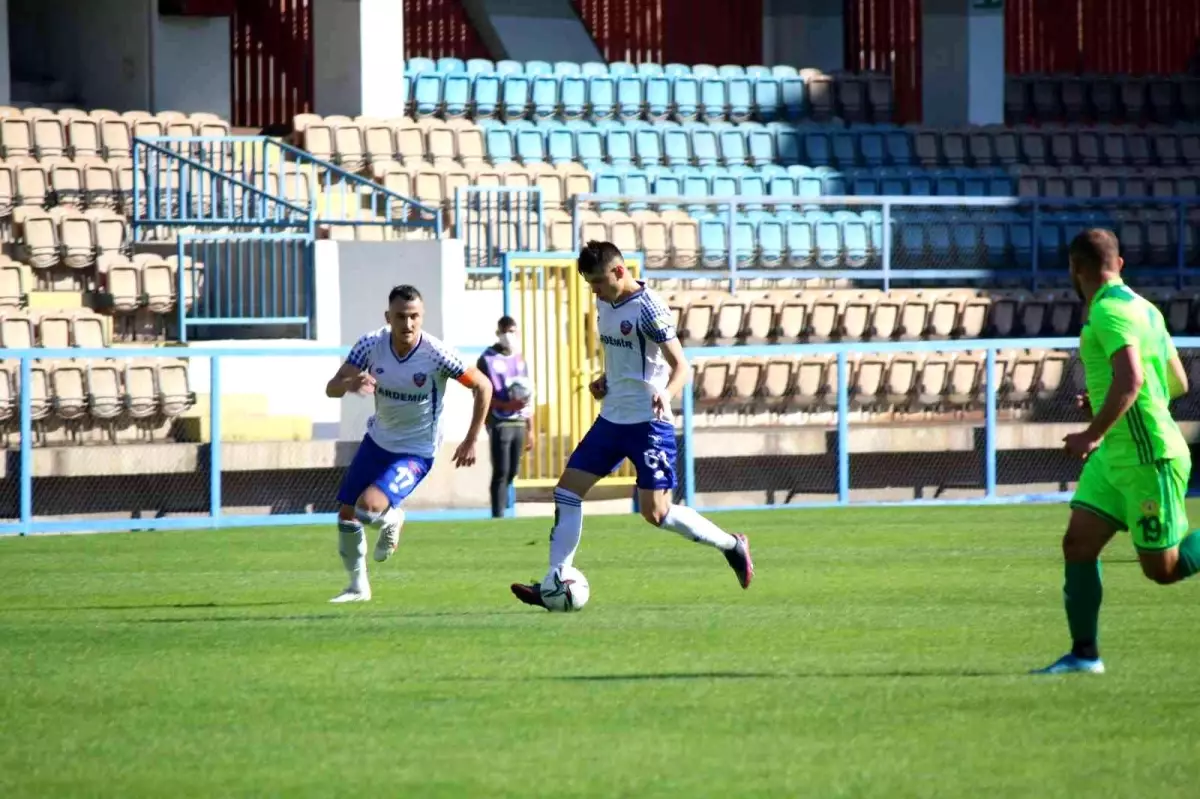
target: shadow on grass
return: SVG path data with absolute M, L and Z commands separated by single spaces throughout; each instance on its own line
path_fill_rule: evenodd
M 34 606 L 14 608 L 2 608 L 0 612 L 62 612 L 95 611 L 158 610 L 182 609 L 242 608 L 279 606 L 291 603 L 283 601 L 264 601 L 260 602 L 213 602 L 150 604 L 54 606 Z
M 1022 673 L 996 670 L 909 669 L 851 672 L 736 672 L 655 673 L 637 674 L 551 675 L 532 677 L 527 679 L 560 682 L 629 682 L 652 681 L 721 680 L 755 680 L 760 679 L 783 680 L 882 678 L 1008 677 Z

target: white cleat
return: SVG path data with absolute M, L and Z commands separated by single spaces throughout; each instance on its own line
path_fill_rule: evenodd
M 389 559 L 398 547 L 401 527 L 404 519 L 404 512 L 399 508 L 391 508 L 383 517 L 379 535 L 374 551 L 374 561 L 383 562 Z
M 355 602 L 366 602 L 371 600 L 372 596 L 369 586 L 362 589 L 357 589 L 349 587 L 331 600 L 330 603 L 337 604 Z
M 1032 674 L 1043 675 L 1057 675 L 1073 673 L 1104 674 L 1106 669 L 1101 659 L 1088 659 L 1077 657 L 1072 654 L 1067 654 L 1049 666 L 1032 672 Z

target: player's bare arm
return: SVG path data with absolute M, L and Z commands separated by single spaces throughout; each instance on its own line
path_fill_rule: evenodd
M 1094 415 L 1088 428 L 1084 431 L 1066 436 L 1064 441 L 1067 451 L 1076 457 L 1085 458 L 1098 447 L 1104 436 L 1125 414 L 1135 402 L 1144 380 L 1138 347 L 1129 344 L 1115 352 L 1111 358 L 1113 377 L 1110 389 L 1101 407 Z
M 492 387 L 490 382 L 477 367 L 470 367 L 457 381 L 472 391 L 474 400 L 472 418 L 466 437 L 456 450 L 453 459 L 456 467 L 472 466 L 476 460 L 475 448 L 478 437 L 484 426 L 492 401 Z
M 689 367 L 681 345 L 677 337 L 660 344 L 660 350 L 670 370 L 669 380 L 661 393 L 656 394 L 652 401 L 656 415 L 661 418 L 666 413 L 666 406 L 676 397 L 689 380 Z
M 1189 390 L 1189 383 L 1186 369 L 1178 354 L 1174 353 L 1168 362 L 1168 387 L 1170 399 L 1174 400 L 1185 396 Z
M 373 393 L 376 382 L 372 376 L 363 371 L 358 367 L 348 362 L 342 364 L 335 375 L 327 384 L 325 392 L 328 398 L 341 398 L 350 393 L 365 395 Z

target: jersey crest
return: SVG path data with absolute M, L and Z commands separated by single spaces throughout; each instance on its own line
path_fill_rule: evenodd
M 423 387 L 426 381 L 427 376 L 424 372 L 418 372 L 413 374 L 413 382 L 418 388 Z
M 620 329 L 622 334 L 628 336 L 632 332 L 633 326 L 631 320 L 622 320 L 620 324 Z

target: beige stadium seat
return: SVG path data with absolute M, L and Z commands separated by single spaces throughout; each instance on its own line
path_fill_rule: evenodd
M 456 131 L 456 150 L 459 159 L 466 167 L 485 163 L 485 151 L 484 132 L 480 128 L 473 126 L 469 128 L 461 128 Z
M 116 361 L 92 361 L 87 363 L 86 384 L 89 400 L 89 413 L 97 423 L 107 425 L 111 431 L 113 422 L 122 414 L 124 407 L 124 392 L 121 382 L 121 368 Z
M 371 166 L 372 174 L 377 177 L 383 175 L 387 167 L 397 162 L 395 141 L 392 129 L 386 126 L 377 124 L 365 127 L 363 137 L 366 159 Z
M 83 363 L 72 361 L 60 361 L 47 364 L 54 415 L 59 419 L 65 422 L 75 421 L 85 416 L 88 410 L 88 397 L 85 385 L 85 367 Z
M 584 242 L 593 240 L 600 241 L 610 240 L 610 233 L 608 224 L 601 220 L 593 220 L 583 222 L 581 233 L 581 238 Z
M 810 309 L 808 333 L 811 340 L 819 342 L 827 341 L 840 335 L 844 297 L 840 292 L 827 292 L 815 298 Z
M 25 275 L 20 264 L 0 264 L 0 309 L 19 308 L 25 304 L 28 290 Z
M 765 375 L 765 362 L 756 358 L 742 358 L 737 360 L 733 373 L 733 378 L 730 386 L 732 397 L 737 404 L 748 405 L 759 398 L 761 385 Z
M 982 337 L 987 326 L 991 308 L 991 299 L 985 296 L 964 295 L 960 313 L 957 334 L 966 339 L 974 339 Z
M 794 376 L 793 369 L 795 362 L 788 358 L 773 358 L 766 361 L 759 389 L 760 396 L 770 408 L 777 410 L 787 405 L 792 396 Z
M 803 356 L 795 363 L 792 401 L 791 404 L 798 409 L 808 411 L 825 406 L 835 375 L 830 375 L 832 361 L 830 356 Z
M 983 385 L 981 381 L 984 364 L 983 356 L 976 353 L 964 352 L 958 354 L 951 364 L 946 383 L 946 399 L 949 404 L 958 407 L 963 407 L 977 403 Z
M 349 172 L 356 173 L 363 169 L 367 162 L 363 139 L 363 130 L 353 123 L 338 125 L 333 131 L 334 155 L 333 162 Z
M 126 246 L 128 239 L 126 220 L 122 217 L 112 216 L 110 212 L 102 210 L 98 211 L 88 210 L 87 214 L 93 214 L 92 220 L 96 250 L 98 254 L 122 252 Z
M 1048 335 L 1063 337 L 1072 335 L 1076 328 L 1076 321 L 1079 311 L 1079 302 L 1074 292 L 1057 292 L 1051 299 L 1048 312 Z
M 672 315 L 672 324 L 677 333 L 683 329 L 683 323 L 684 317 L 689 300 L 686 295 L 668 295 L 666 299 L 667 305 Z
M 18 379 L 16 373 L 17 363 L 10 361 L 0 361 L 0 429 L 7 430 L 18 411 L 17 399 L 18 395 L 17 386 Z
M 33 347 L 36 341 L 33 321 L 26 315 L 19 313 L 6 313 L 0 319 L 0 348 L 7 349 L 27 349 Z
M 16 204 L 27 206 L 43 206 L 47 204 L 49 192 L 49 180 L 46 172 L 40 165 L 22 165 L 17 168 L 16 177 Z
M 841 337 L 851 340 L 862 340 L 872 337 L 872 322 L 875 308 L 877 303 L 881 298 L 881 292 L 875 291 L 862 291 L 848 298 L 842 310 L 839 328 Z
M 637 252 L 642 251 L 642 244 L 639 240 L 637 224 L 632 219 L 615 220 L 611 226 L 611 241 L 623 252 Z
M 883 386 L 883 393 L 888 404 L 897 408 L 907 408 L 912 404 L 916 390 L 921 369 L 922 358 L 917 355 L 906 354 L 893 357 L 888 365 Z
M 84 198 L 86 206 L 90 208 L 100 208 L 115 209 L 120 206 L 122 197 L 118 185 L 117 176 L 113 166 L 103 163 L 89 163 L 83 167 L 82 173 Z
M 164 314 L 173 310 L 175 306 L 176 283 L 174 271 L 170 265 L 157 257 L 154 261 L 143 263 L 141 267 L 141 290 L 146 302 L 147 309 L 153 314 Z
M 90 109 L 88 112 L 88 116 L 93 119 L 102 120 L 113 118 L 118 118 L 121 116 L 115 110 L 100 108 L 98 109 Z
M 426 154 L 430 161 L 436 165 L 443 165 L 447 168 L 457 164 L 457 132 L 449 127 L 432 127 L 426 133 Z
M 103 317 L 90 311 L 85 310 L 75 313 L 72 318 L 71 333 L 71 346 L 86 348 L 102 348 L 110 345 L 106 331 Z
M 943 403 L 951 375 L 952 365 L 952 357 L 939 353 L 934 353 L 925 357 L 916 380 L 913 397 L 915 406 L 925 409 L 933 409 L 938 407 Z
M 332 161 L 334 152 L 334 134 L 328 123 L 309 125 L 304 132 L 304 149 L 320 160 Z
M 1030 351 L 1018 355 L 1014 362 L 1001 399 L 1010 404 L 1019 405 L 1027 404 L 1032 401 L 1039 389 L 1039 377 L 1044 355 L 1041 351 Z
M 9 164 L 0 163 L 0 217 L 9 217 L 16 203 L 16 177 L 13 169 Z
M 443 174 L 430 168 L 419 170 L 415 175 L 414 186 L 415 199 L 424 204 L 439 207 L 445 202 L 446 198 Z
M 712 331 L 713 344 L 717 346 L 731 346 L 737 343 L 743 337 L 744 322 L 746 311 L 746 302 L 738 297 L 727 297 L 721 303 L 716 313 Z
M 56 201 L 59 206 L 83 207 L 85 201 L 83 189 L 83 175 L 81 167 L 75 164 L 63 164 L 54 166 L 50 171 L 50 186 L 53 190 Z
M 425 148 L 425 136 L 422 130 L 414 127 L 398 127 L 393 129 L 395 144 L 395 152 L 401 162 L 407 167 L 418 168 L 427 164 Z
M 713 328 L 716 317 L 716 306 L 712 299 L 705 297 L 694 299 L 688 303 L 684 310 L 682 323 L 677 332 L 681 343 L 685 346 L 701 346 L 707 344 Z
M 854 374 L 850 382 L 850 394 L 849 398 L 851 407 L 858 409 L 870 409 L 879 403 L 885 388 L 885 379 L 889 364 L 888 357 L 868 355 L 856 359 Z
M 62 121 L 54 116 L 34 120 L 33 127 L 33 140 L 35 149 L 39 158 L 43 160 L 53 157 L 62 157 L 68 155 L 68 147 L 66 131 Z
M 307 113 L 302 113 L 294 116 L 292 125 L 294 130 L 298 133 L 303 133 L 311 124 L 321 124 L 324 118 L 317 114 Z
M 57 236 L 57 227 L 52 216 L 46 213 L 27 216 L 22 226 L 24 241 L 22 258 L 36 269 L 48 269 L 59 263 L 59 244 Z
M 44 314 L 38 322 L 38 341 L 41 346 L 46 348 L 63 349 L 71 346 L 71 329 L 73 320 L 70 316 L 62 314 Z
M 121 313 L 134 313 L 140 305 L 141 289 L 141 271 L 140 266 L 127 262 L 110 262 L 106 265 L 105 276 L 106 290 L 111 297 L 113 311 Z
M 1174 335 L 1181 335 L 1188 332 L 1192 313 L 1193 298 L 1190 293 L 1169 291 L 1162 298 L 1159 303 L 1161 309 L 1169 331 Z
M 804 297 L 800 295 L 782 299 L 779 310 L 777 325 L 777 331 L 778 343 L 783 344 L 797 343 L 801 341 L 807 340 L 811 324 L 811 307 Z
M 562 177 L 556 173 L 551 171 L 538 173 L 534 180 L 534 185 L 541 190 L 543 208 L 549 210 L 560 209 L 564 207 L 564 185 Z
M 699 373 L 699 379 L 695 382 L 696 402 L 697 406 L 707 409 L 723 404 L 731 389 L 732 371 L 733 362 L 727 359 L 704 360 L 698 367 Z
M 165 123 L 187 122 L 189 116 L 183 112 L 175 110 L 165 110 L 157 112 L 153 117 Z
M 745 313 L 744 326 L 744 340 L 746 344 L 766 344 L 773 340 L 776 330 L 776 322 L 777 306 L 768 298 L 759 298 L 751 302 Z
M 963 299 L 961 295 L 950 293 L 932 297 L 931 311 L 927 331 L 928 338 L 943 340 L 956 335 L 960 328 L 960 318 Z
M 1059 351 L 1049 351 L 1044 354 L 1039 371 L 1038 381 L 1035 398 L 1041 401 L 1049 401 L 1055 398 L 1065 385 L 1069 366 L 1070 357 L 1067 353 Z
M 59 237 L 61 249 L 61 264 L 74 269 L 87 269 L 94 265 L 96 256 L 95 232 L 91 221 L 83 216 L 74 216 L 63 219 L 59 226 Z
M 125 393 L 125 402 L 128 415 L 134 419 L 153 419 L 159 413 L 159 395 L 157 383 L 157 370 L 154 362 L 145 360 L 130 360 L 125 362 L 122 376 Z
M 900 322 L 897 330 L 900 340 L 915 340 L 923 338 L 928 330 L 933 310 L 933 298 L 930 294 L 922 292 L 914 292 L 906 294 Z
M 122 158 L 128 158 L 132 155 L 131 133 L 128 123 L 120 119 L 107 119 L 100 122 L 100 136 L 104 154 L 107 159 Z
M 567 198 L 573 197 L 579 194 L 587 194 L 592 192 L 592 177 L 588 172 L 571 171 L 564 174 L 564 191 Z
M 646 260 L 647 269 L 660 269 L 667 268 L 670 264 L 670 248 L 669 229 L 666 223 L 660 219 L 644 219 L 640 221 L 641 227 L 640 237 L 642 244 L 642 250 Z
M 669 266 L 678 269 L 695 269 L 699 262 L 699 225 L 694 219 L 679 219 L 672 221 L 670 225 L 671 243 L 671 262 Z
M 23 118 L 2 118 L 0 122 L 0 154 L 6 159 L 11 159 L 17 157 L 30 157 L 34 156 L 33 138 L 30 120 Z
M 548 239 L 549 239 L 549 248 L 553 251 L 573 251 L 574 247 L 573 236 L 574 232 L 573 223 L 569 219 L 565 220 L 558 220 L 551 222 Z
M 161 138 L 168 135 L 168 128 L 161 120 L 150 118 L 128 122 L 129 134 L 133 137 L 149 139 L 150 138 Z M 162 142 L 159 146 L 167 146 Z

